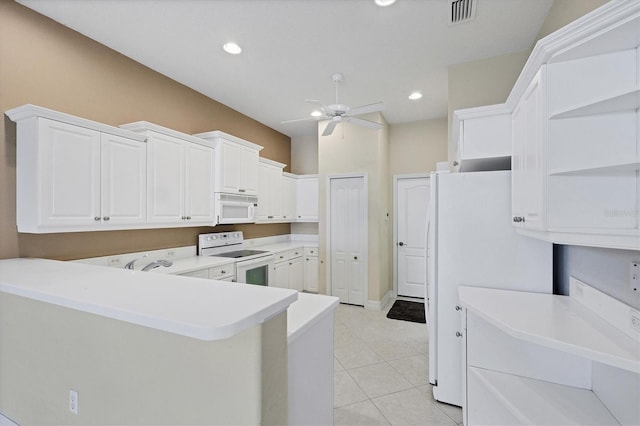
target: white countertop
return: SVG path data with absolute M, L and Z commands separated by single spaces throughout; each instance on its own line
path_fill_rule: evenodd
M 298 300 L 289 306 L 287 313 L 287 322 L 288 342 L 289 344 L 307 331 L 311 327 L 326 316 L 332 314 L 339 302 L 339 298 L 331 296 L 320 295 L 304 293 L 299 293 Z
M 460 286 L 459 291 L 461 305 L 490 323 L 514 337 L 590 359 L 636 373 L 640 373 L 640 344 L 571 297 L 556 295 Z
M 235 259 L 221 257 L 203 256 L 192 256 L 174 260 L 172 267 L 159 267 L 151 270 L 148 272 L 153 272 L 167 274 L 180 274 L 203 269 L 208 268 L 215 267 L 226 264 L 235 264 Z
M 202 340 L 214 340 L 225 339 L 254 326 L 283 311 L 298 298 L 298 292 L 294 290 L 246 285 L 171 275 L 102 267 L 73 262 L 21 258 L 0 260 L 0 291 L 69 308 Z

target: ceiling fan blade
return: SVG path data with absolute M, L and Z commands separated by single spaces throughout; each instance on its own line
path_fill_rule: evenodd
M 377 130 L 382 129 L 383 125 L 379 123 L 364 119 L 355 117 L 349 117 L 348 121 L 352 123 L 360 126 L 369 128 Z
M 308 118 L 304 118 L 289 120 L 281 121 L 280 124 L 294 123 L 294 122 L 313 121 L 317 120 L 317 118 L 315 117 L 306 117 Z
M 317 105 L 318 106 L 319 106 L 323 113 L 326 113 L 332 111 L 330 108 L 321 102 L 317 100 L 305 100 L 305 102 Z
M 350 109 L 348 113 L 349 116 L 355 116 L 369 113 L 382 111 L 385 109 L 385 105 L 381 102 L 371 104 L 353 108 Z
M 330 121 L 325 128 L 322 134 L 322 136 L 328 136 L 332 134 L 334 130 L 338 123 L 338 121 Z

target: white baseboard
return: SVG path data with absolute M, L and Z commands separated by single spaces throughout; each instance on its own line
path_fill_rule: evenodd
M 365 305 L 365 309 L 381 311 L 384 310 L 392 299 L 393 291 L 389 290 L 382 299 L 381 301 L 370 301 L 372 300 L 367 301 Z

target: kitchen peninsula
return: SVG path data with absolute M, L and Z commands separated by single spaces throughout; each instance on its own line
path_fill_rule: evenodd
M 0 412 L 20 424 L 287 424 L 287 309 L 299 296 L 294 290 L 234 284 L 176 276 L 40 259 L 0 259 L 0 360 Z M 69 407 L 70 390 L 79 392 L 77 415 Z

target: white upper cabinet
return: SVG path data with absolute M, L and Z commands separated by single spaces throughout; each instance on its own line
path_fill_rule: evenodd
M 453 131 L 452 138 L 457 147 L 457 157 L 453 164 L 454 169 L 462 172 L 509 169 L 512 148 L 511 137 L 511 113 L 503 104 L 454 111 L 452 127 Z
M 280 163 L 264 158 L 259 158 L 259 180 L 258 201 L 257 216 L 258 222 L 283 222 L 282 213 L 283 185 L 283 177 L 282 175 L 285 164 Z
M 297 198 L 296 202 L 297 206 L 296 211 L 297 218 L 296 219 L 297 222 L 318 222 L 318 216 L 319 181 L 317 175 L 299 175 L 297 178 Z
M 124 130 L 32 105 L 26 105 L 6 112 L 8 117 L 17 122 L 17 161 L 16 165 L 17 185 L 17 227 L 19 232 L 37 233 L 82 231 L 135 228 L 145 223 L 146 177 L 146 146 L 144 137 Z
M 263 147 L 220 131 L 212 131 L 193 135 L 204 140 L 216 149 L 215 167 L 216 173 L 214 192 L 250 195 L 258 195 L 258 174 L 259 152 Z
M 283 173 L 281 180 L 282 188 L 281 204 L 282 208 L 281 212 L 283 221 L 288 222 L 292 222 L 296 220 L 296 215 L 297 183 L 296 176 L 289 173 Z
M 640 3 L 629 1 L 608 3 L 585 17 L 544 38 L 538 43 L 515 85 L 505 105 L 512 110 L 513 173 L 512 198 L 513 223 L 520 233 L 562 244 L 639 250 L 640 246 L 640 57 Z
M 211 225 L 215 223 L 213 214 L 214 158 L 214 149 L 206 146 L 206 142 L 189 135 L 146 122 L 137 122 L 120 126 L 126 129 L 144 134 L 147 138 L 148 153 L 147 157 L 148 177 L 147 221 L 152 224 L 171 226 L 184 226 Z

